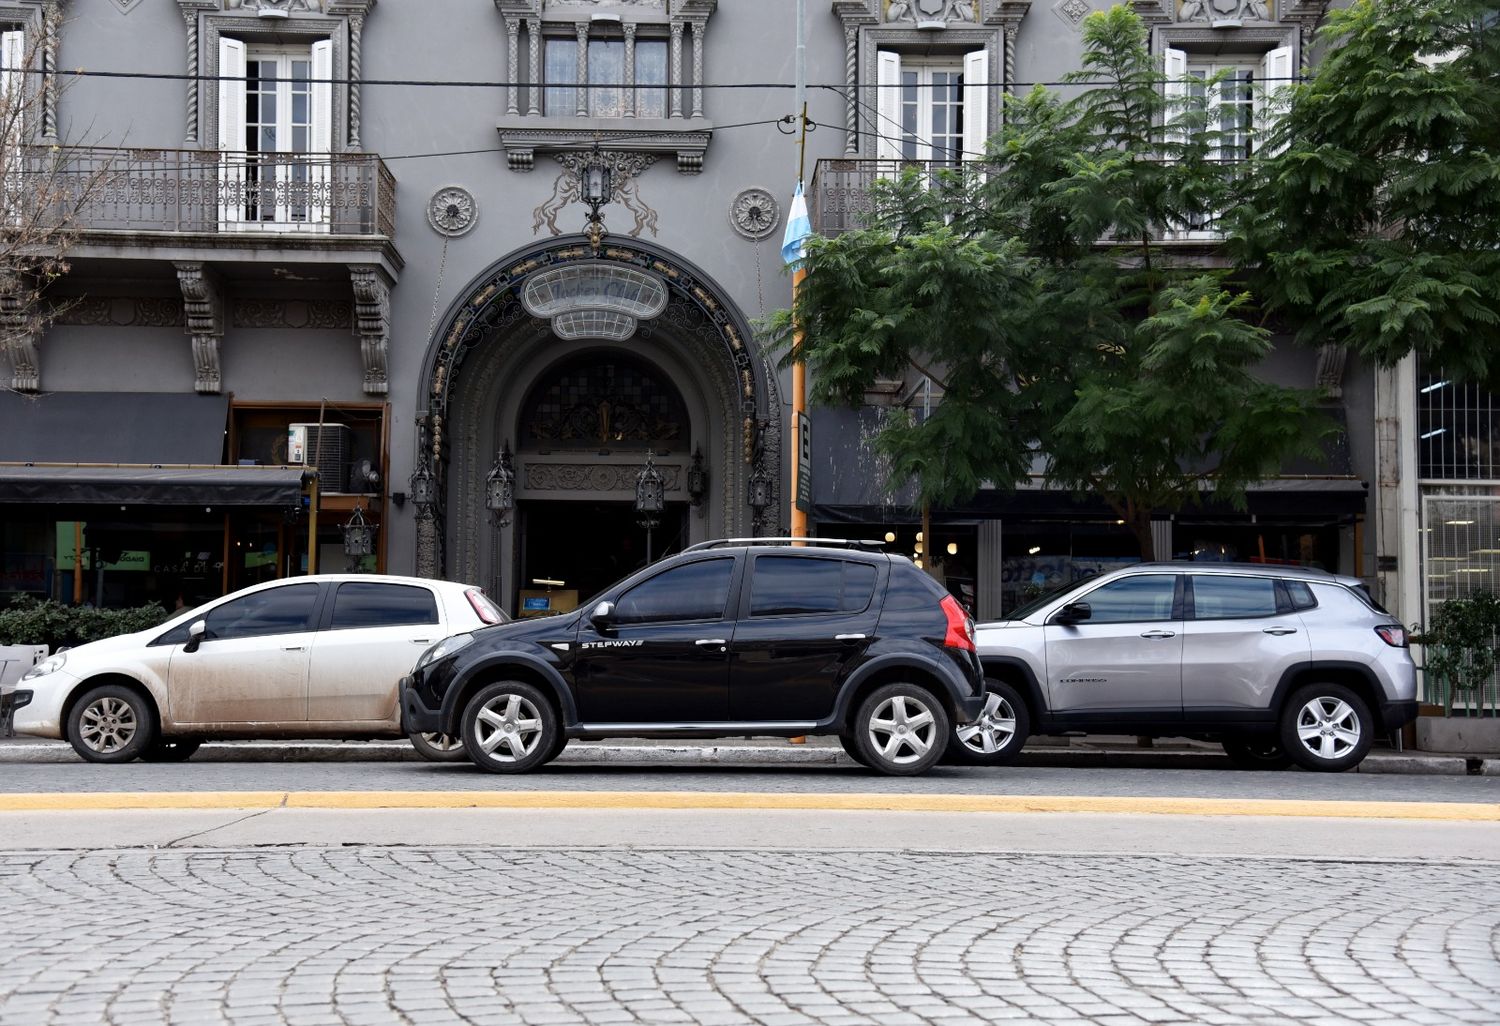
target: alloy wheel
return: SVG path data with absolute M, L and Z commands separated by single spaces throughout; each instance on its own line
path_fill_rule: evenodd
M 922 759 L 940 739 L 936 734 L 936 723 L 932 712 L 920 700 L 904 695 L 895 695 L 882 702 L 870 717 L 867 728 L 870 744 L 884 758 L 897 765 L 911 764 Z
M 440 733 L 428 733 L 424 732 L 419 735 L 424 742 L 439 752 L 444 753 L 455 752 L 463 747 L 462 739 L 458 736 Z
M 83 743 L 92 751 L 102 754 L 110 754 L 120 751 L 132 742 L 140 728 L 135 711 L 128 703 L 118 698 L 108 696 L 100 698 L 87 706 L 81 716 L 79 733 Z
M 1303 746 L 1312 754 L 1321 759 L 1331 760 L 1343 757 L 1359 744 L 1361 737 L 1361 728 L 1358 714 L 1348 703 L 1334 696 L 1318 696 L 1309 701 L 1299 710 L 1296 722 L 1296 734 Z
M 517 762 L 531 754 L 541 742 L 543 722 L 540 712 L 528 699 L 516 694 L 500 694 L 479 709 L 474 726 L 478 746 L 485 756 L 497 762 Z
M 956 735 L 965 748 L 977 754 L 988 755 L 996 753 L 1011 741 L 1016 731 L 1016 714 L 1009 701 L 999 694 L 988 692 L 982 713 L 978 719 L 957 729 Z

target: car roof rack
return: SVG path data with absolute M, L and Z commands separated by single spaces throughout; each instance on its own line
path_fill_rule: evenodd
M 729 538 L 710 540 L 694 544 L 685 548 L 682 552 L 690 552 L 722 547 L 752 545 L 795 545 L 799 546 L 862 549 L 882 549 L 886 543 L 882 541 L 869 539 L 843 539 L 812 537 L 793 538 L 789 537 L 750 537 L 746 538 Z

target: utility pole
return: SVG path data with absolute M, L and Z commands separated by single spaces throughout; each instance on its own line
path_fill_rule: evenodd
M 794 538 L 807 538 L 808 532 L 806 512 L 798 508 L 802 422 L 806 412 L 806 368 L 800 356 L 804 333 L 794 316 L 793 333 L 791 454 L 790 534 Z M 803 190 L 807 128 L 805 11 L 805 0 L 796 0 L 796 81 L 795 104 L 800 116 L 798 189 Z M 800 261 L 792 272 L 792 306 L 795 313 L 798 294 L 806 275 L 805 264 Z

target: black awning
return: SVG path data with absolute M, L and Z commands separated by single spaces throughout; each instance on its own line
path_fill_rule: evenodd
M 198 467 L 51 465 L 0 464 L 0 502 L 35 504 L 99 504 L 177 506 L 299 506 L 308 471 L 300 467 L 220 466 Z
M 58 392 L 35 396 L 0 391 L 0 462 L 174 465 L 218 464 L 222 463 L 228 404 L 228 396 L 179 393 Z

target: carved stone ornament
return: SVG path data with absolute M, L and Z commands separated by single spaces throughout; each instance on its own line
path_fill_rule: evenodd
M 354 297 L 356 321 L 355 330 L 361 340 L 361 352 L 364 369 L 363 388 L 368 395 L 384 395 L 388 393 L 388 358 L 390 322 L 389 284 L 380 268 L 374 265 L 351 265 L 349 269 Z
M 40 388 L 39 357 L 40 327 L 27 315 L 28 285 L 16 278 L 7 275 L 0 278 L 0 343 L 10 360 L 12 371 L 10 387 L 17 392 L 35 392 Z
M 1177 0 L 1177 22 L 1200 22 L 1204 23 L 1266 21 L 1273 20 L 1275 0 Z
M 523 487 L 531 491 L 608 491 L 633 492 L 640 467 L 632 465 L 567 464 L 526 462 L 523 472 Z M 681 487 L 681 466 L 669 464 L 655 464 L 661 474 L 665 491 L 674 491 Z
M 885 23 L 964 22 L 976 22 L 975 0 L 889 0 L 884 17 Z
M 70 325 L 120 327 L 176 327 L 185 324 L 183 302 L 177 298 L 156 298 L 87 296 L 63 300 L 56 308 L 50 319 L 52 323 Z
M 638 238 L 643 230 L 649 230 L 652 236 L 658 235 L 658 213 L 641 199 L 636 178 L 657 160 L 654 154 L 605 151 L 602 155 L 612 168 L 612 188 L 609 202 L 622 204 L 636 218 L 627 235 Z M 557 220 L 558 214 L 568 205 L 581 201 L 579 166 L 587 154 L 579 152 L 554 154 L 554 158 L 563 168 L 554 185 L 552 196 L 534 209 L 533 235 L 539 234 L 544 225 L 552 236 L 561 235 L 563 230 Z
M 195 389 L 200 393 L 219 393 L 222 389 L 220 351 L 224 330 L 224 313 L 223 290 L 217 274 L 200 262 L 180 262 L 174 264 L 183 298 L 187 334 L 191 337 L 195 374 Z
M 258 329 L 317 329 L 326 330 L 349 329 L 353 321 L 352 303 L 342 300 L 312 300 L 308 301 L 269 299 L 236 299 L 232 305 L 232 322 L 234 327 Z
M 439 234 L 451 237 L 462 236 L 472 229 L 477 221 L 478 212 L 476 200 L 468 190 L 456 185 L 440 189 L 432 197 L 427 206 L 427 214 L 430 226 Z
M 1089 0 L 1058 0 L 1052 7 L 1053 12 L 1063 21 L 1071 27 L 1078 28 L 1086 16 L 1095 10 Z
M 729 216 L 732 225 L 739 234 L 749 239 L 762 239 L 772 234 L 780 222 L 780 212 L 778 204 L 773 195 L 766 189 L 756 187 L 743 190 L 736 195 L 730 207 Z
M 294 13 L 322 13 L 326 6 L 326 0 L 224 0 L 224 9 L 230 11 L 238 10 L 255 13 L 261 16 L 288 16 Z
M 139 0 L 111 0 L 119 10 L 123 14 L 129 13 L 131 9 L 139 3 Z
M 589 8 L 629 7 L 660 10 L 665 8 L 665 0 L 545 0 L 545 8 L 576 8 L 580 7 Z

